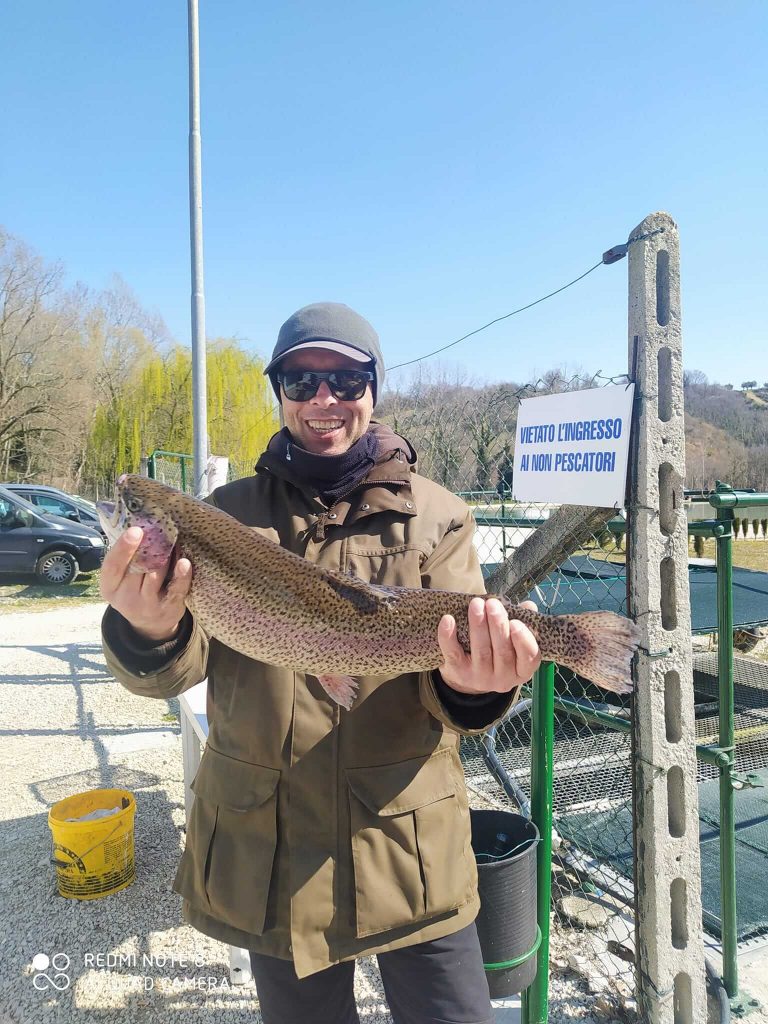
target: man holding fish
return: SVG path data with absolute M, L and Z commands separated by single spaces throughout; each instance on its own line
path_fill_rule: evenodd
M 285 427 L 273 437 L 253 476 L 220 487 L 202 504 L 141 478 L 120 478 L 117 504 L 104 512 L 116 541 L 102 565 L 102 594 L 109 604 L 102 627 L 106 658 L 117 679 L 134 693 L 167 700 L 208 677 L 209 739 L 193 786 L 196 796 L 174 889 L 182 895 L 184 919 L 208 936 L 249 950 L 264 1024 L 353 1024 L 359 1021 L 353 994 L 354 959 L 376 953 L 390 1010 L 397 1024 L 492 1021 L 491 1007 L 474 922 L 479 906 L 466 791 L 458 752 L 459 734 L 480 733 L 504 717 L 541 660 L 536 636 L 520 619 L 541 620 L 527 605 L 512 612 L 500 600 L 462 597 L 485 591 L 473 543 L 474 519 L 464 502 L 416 472 L 416 454 L 408 441 L 371 417 L 385 377 L 378 337 L 369 323 L 343 304 L 319 303 L 300 309 L 282 326 L 267 373 L 281 405 Z M 593 625 L 583 630 L 561 623 L 551 637 L 592 665 L 597 656 Z M 459 605 L 436 593 L 426 616 L 421 591 L 454 591 Z

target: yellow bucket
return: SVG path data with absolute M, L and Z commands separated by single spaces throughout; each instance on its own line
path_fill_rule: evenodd
M 71 796 L 59 801 L 50 808 L 48 818 L 53 844 L 52 862 L 56 868 L 58 890 L 61 896 L 84 900 L 96 899 L 127 887 L 135 878 L 134 835 L 135 798 L 130 792 L 120 789 L 99 789 Z M 83 821 L 67 821 L 71 818 L 80 818 L 94 811 L 119 807 L 119 811 L 106 817 Z

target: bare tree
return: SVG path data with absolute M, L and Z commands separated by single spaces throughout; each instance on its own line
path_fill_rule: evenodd
M 31 464 L 35 443 L 63 429 L 57 414 L 57 401 L 62 381 L 68 373 L 64 352 L 72 324 L 68 309 L 56 306 L 62 271 L 58 265 L 47 265 L 20 241 L 0 230 L 0 475 L 7 477 L 12 471 L 23 478 L 34 471 Z

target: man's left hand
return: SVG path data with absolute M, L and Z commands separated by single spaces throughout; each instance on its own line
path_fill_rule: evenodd
M 538 644 L 530 630 L 519 620 L 510 620 L 501 602 L 496 599 L 474 598 L 470 603 L 468 613 L 470 653 L 466 653 L 458 641 L 456 622 L 452 616 L 445 615 L 438 626 L 438 641 L 445 660 L 439 671 L 446 684 L 460 693 L 481 694 L 492 691 L 509 692 L 531 679 L 541 661 Z M 522 602 L 520 606 L 536 610 L 534 602 Z

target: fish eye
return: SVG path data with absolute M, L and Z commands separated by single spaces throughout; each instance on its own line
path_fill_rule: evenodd
M 135 513 L 140 511 L 142 507 L 142 503 L 139 498 L 134 497 L 130 497 L 126 499 L 126 505 L 129 511 Z

